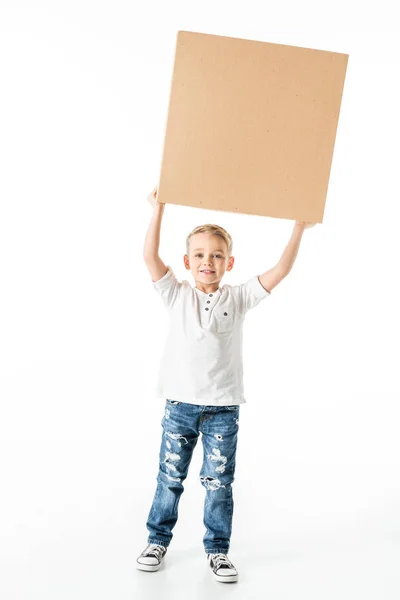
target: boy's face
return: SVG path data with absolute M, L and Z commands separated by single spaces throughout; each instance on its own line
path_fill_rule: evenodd
M 189 255 L 184 254 L 184 263 L 187 270 L 190 270 L 196 282 L 196 287 L 206 293 L 216 291 L 223 276 L 225 271 L 229 271 L 233 268 L 234 260 L 234 256 L 228 257 L 226 242 L 220 236 L 207 233 L 200 233 L 193 235 L 190 241 L 190 250 Z M 203 271 L 212 271 L 208 273 Z

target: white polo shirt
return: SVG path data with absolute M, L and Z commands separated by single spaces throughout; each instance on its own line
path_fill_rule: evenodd
M 153 283 L 155 289 L 160 295 L 169 314 L 169 329 L 155 387 L 155 393 L 157 397 L 194 404 L 222 406 L 245 403 L 243 384 L 242 343 L 242 327 L 246 312 L 271 294 L 261 284 L 256 275 L 243 284 L 232 286 L 224 283 L 215 293 L 204 293 L 185 280 L 179 283 L 169 265 L 168 271 L 161 279 Z

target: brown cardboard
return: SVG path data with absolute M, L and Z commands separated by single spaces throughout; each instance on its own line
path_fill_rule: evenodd
M 157 200 L 164 203 L 322 223 L 348 58 L 346 54 L 187 31 L 178 31 Z

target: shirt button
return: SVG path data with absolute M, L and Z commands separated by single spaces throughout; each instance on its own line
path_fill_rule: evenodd
M 224 316 L 227 316 L 228 313 L 226 312 L 224 312 Z
M 210 297 L 214 295 L 213 294 L 209 294 Z
M 207 303 L 210 303 L 210 301 L 207 301 Z
M 204 309 L 208 311 L 210 309 L 207 307 Z

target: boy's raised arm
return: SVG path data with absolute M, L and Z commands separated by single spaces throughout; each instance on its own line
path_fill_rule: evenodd
M 259 280 L 262 286 L 269 292 L 281 282 L 289 273 L 296 259 L 304 230 L 315 225 L 315 224 L 302 221 L 296 221 L 291 237 L 279 261 L 275 266 L 259 276 Z
M 143 256 L 152 278 L 153 282 L 157 281 L 165 275 L 167 271 L 167 267 L 166 266 L 159 256 L 160 232 L 163 213 L 166 205 L 159 203 L 157 199 L 157 188 L 156 186 L 148 197 L 148 199 L 153 209 L 152 217 L 146 234 L 143 251 Z

